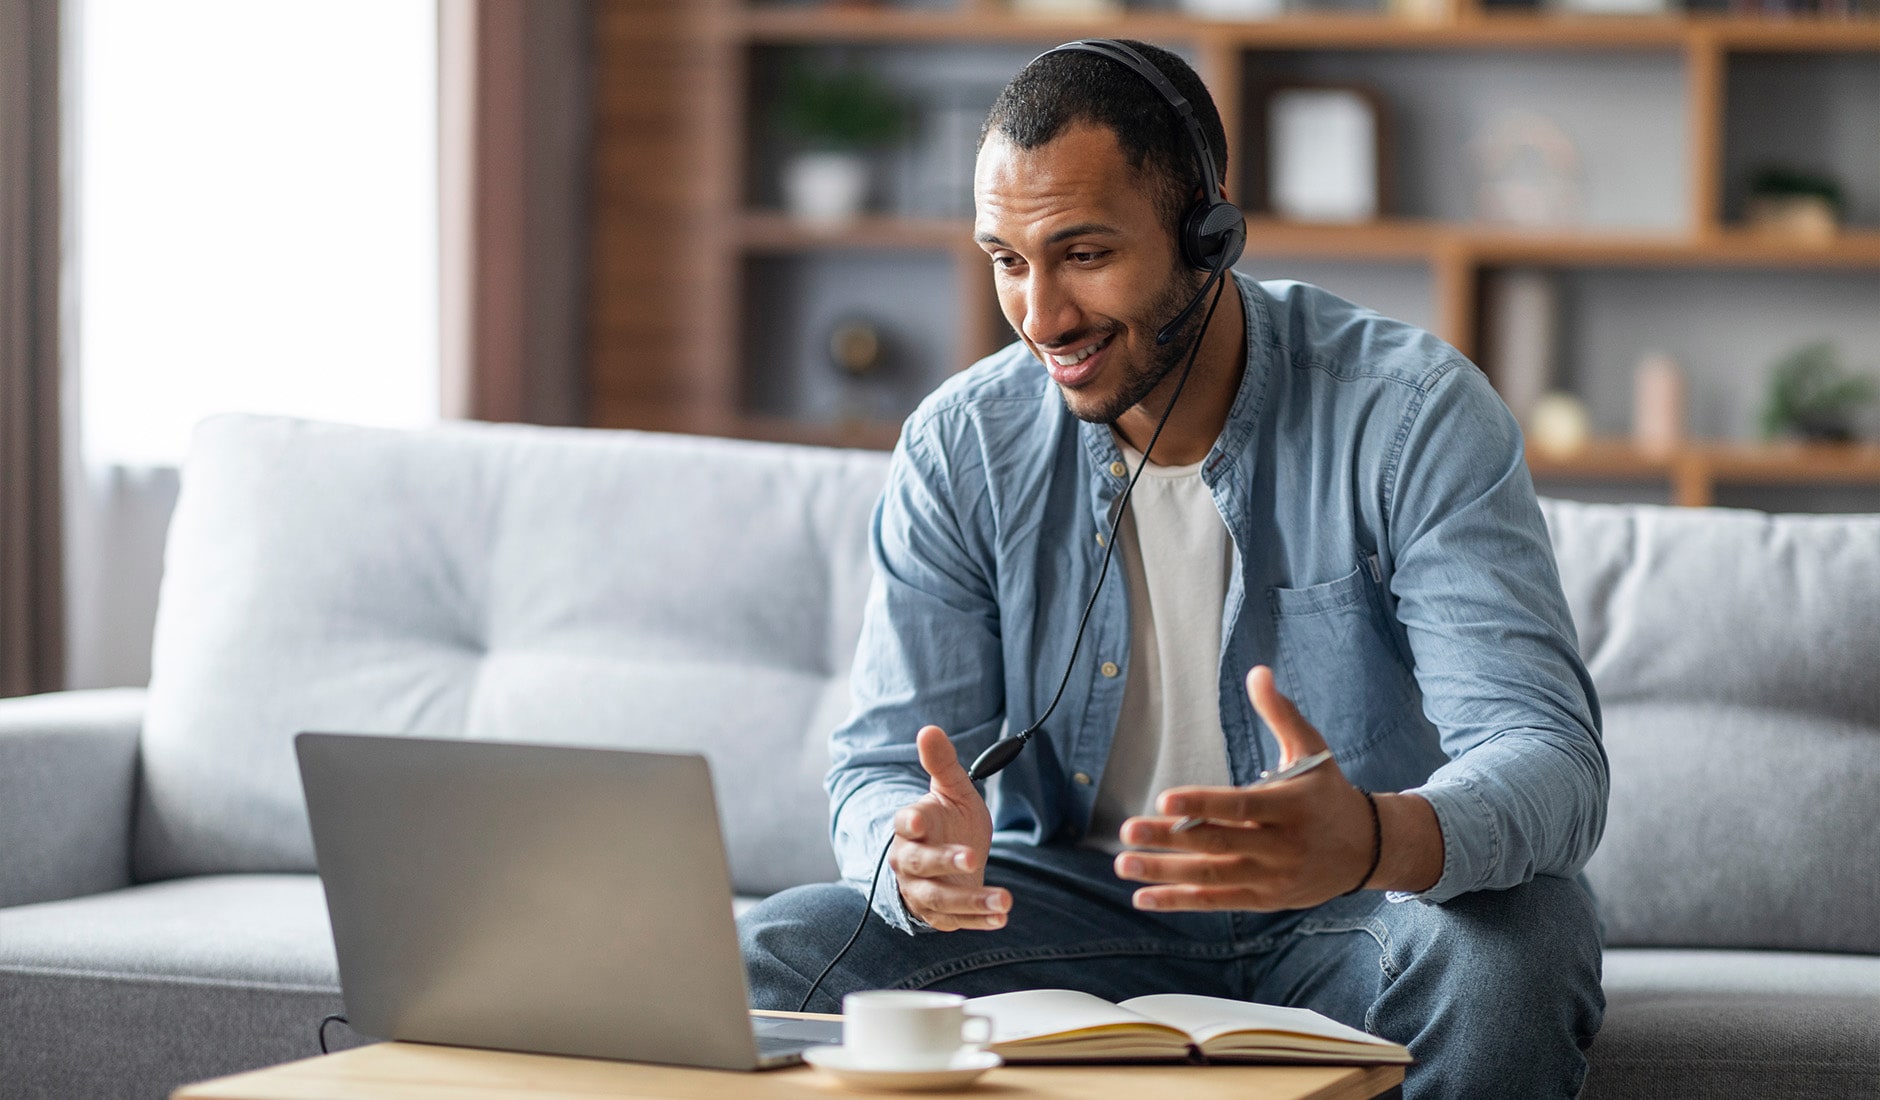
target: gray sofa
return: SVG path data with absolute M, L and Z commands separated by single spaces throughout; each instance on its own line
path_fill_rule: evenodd
M 832 876 L 821 787 L 826 733 L 846 708 L 846 675 L 869 577 L 864 531 L 886 456 L 637 434 L 475 426 L 401 433 L 266 418 L 223 417 L 199 429 L 171 530 L 149 690 L 62 693 L 0 703 L 0 1096 L 158 1096 L 179 1083 L 314 1053 L 316 1022 L 341 1004 L 289 739 L 316 727 L 698 750 L 712 760 L 737 891 L 749 896 Z M 1594 1049 L 1588 1097 L 1880 1094 L 1880 591 L 1880 517 L 1809 518 L 1548 502 L 1548 514 L 1584 649 L 1603 698 L 1614 788 L 1606 840 L 1589 870 L 1609 926 L 1607 1023 Z

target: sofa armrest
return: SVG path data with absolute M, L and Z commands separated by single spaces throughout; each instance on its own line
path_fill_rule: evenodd
M 131 826 L 145 690 L 130 688 L 62 692 L 0 700 L 0 907 L 71 897 L 123 887 L 130 883 Z

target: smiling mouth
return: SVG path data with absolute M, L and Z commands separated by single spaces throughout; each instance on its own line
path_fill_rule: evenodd
M 1070 367 L 1081 363 L 1106 345 L 1113 336 L 1108 336 L 1090 343 L 1068 354 L 1062 355 L 1053 353 L 1049 356 L 1059 366 Z
M 1075 386 L 1087 380 L 1095 371 L 1098 364 L 1092 360 L 1108 347 L 1115 337 L 1115 333 L 1111 333 L 1098 339 L 1090 341 L 1066 352 L 1060 353 L 1053 352 L 1045 354 L 1046 364 L 1053 379 L 1060 385 Z

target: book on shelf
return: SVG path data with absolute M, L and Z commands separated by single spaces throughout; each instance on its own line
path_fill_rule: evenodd
M 1009 1062 L 1164 1061 L 1209 1062 L 1379 1063 L 1406 1064 L 1414 1061 L 1406 1047 L 1333 1020 L 1315 1011 L 1190 994 L 1158 994 L 1134 998 L 1115 1004 L 1085 992 L 1045 988 L 994 995 L 968 1000 L 967 1010 L 991 1019 L 991 1040 L 987 1047 Z

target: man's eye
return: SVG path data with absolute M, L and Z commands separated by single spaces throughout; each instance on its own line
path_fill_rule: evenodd
M 1073 262 L 1080 263 L 1089 263 L 1101 258 L 1106 253 L 1101 250 L 1087 250 L 1067 253 L 1067 258 Z
M 993 265 L 998 268 L 1010 268 L 1017 265 L 1020 261 L 1017 257 L 1009 255 L 994 255 L 991 259 Z

